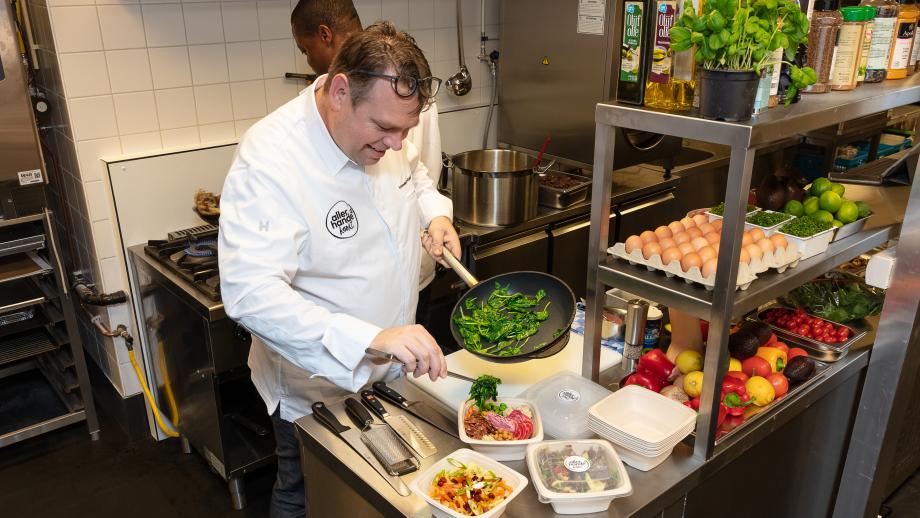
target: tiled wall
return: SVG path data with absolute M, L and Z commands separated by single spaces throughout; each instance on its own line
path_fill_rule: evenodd
M 59 179 L 73 228 L 74 264 L 107 292 L 128 288 L 124 257 L 118 245 L 100 159 L 237 139 L 251 124 L 297 94 L 304 83 L 283 78 L 285 72 L 311 72 L 290 36 L 289 14 L 297 0 L 233 1 L 146 0 L 29 0 L 28 9 L 39 68 L 35 82 L 50 101 L 53 109 L 41 132 L 53 156 L 54 178 Z M 445 79 L 458 70 L 455 1 L 451 0 L 355 0 L 363 24 L 386 18 L 414 36 L 432 64 L 433 74 Z M 480 106 L 488 102 L 491 83 L 486 65 L 479 63 L 480 0 L 463 0 L 464 47 L 475 88 L 461 99 L 442 91 L 438 99 L 440 112 Z M 84 322 L 84 339 L 90 352 L 123 396 L 140 391 L 123 347 L 97 335 Z M 486 0 L 487 34 L 497 39 L 499 0 Z M 465 128 L 449 128 L 449 134 L 481 135 L 481 118 L 456 117 Z M 111 323 L 131 323 L 126 305 L 107 312 Z M 497 47 L 497 42 L 489 42 L 487 52 Z

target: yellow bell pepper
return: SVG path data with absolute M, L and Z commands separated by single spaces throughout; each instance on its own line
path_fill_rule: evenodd
M 759 347 L 755 355 L 764 359 L 770 364 L 771 370 L 774 373 L 783 371 L 788 361 L 786 352 L 780 349 L 772 347 Z

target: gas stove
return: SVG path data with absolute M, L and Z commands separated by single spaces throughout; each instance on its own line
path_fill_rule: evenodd
M 198 290 L 213 301 L 221 301 L 217 251 L 217 227 L 212 225 L 205 225 L 168 233 L 166 240 L 150 240 L 144 248 L 146 254 L 155 258 L 162 264 L 194 286 Z

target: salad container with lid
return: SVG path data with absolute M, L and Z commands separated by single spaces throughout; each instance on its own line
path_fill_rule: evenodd
M 571 371 L 564 371 L 541 381 L 520 395 L 532 401 L 539 410 L 541 417 L 545 418 L 543 425 L 546 435 L 559 439 L 585 439 L 595 436 L 588 426 L 588 411 L 593 405 L 611 394 L 608 389 Z
M 577 514 L 603 512 L 607 510 L 612 500 L 632 494 L 632 489 L 628 474 L 616 451 L 607 441 L 592 439 L 568 441 L 549 441 L 531 445 L 527 450 L 528 469 L 540 502 L 551 504 L 557 514 Z
M 461 441 L 470 445 L 474 449 L 496 460 L 502 461 L 521 460 L 525 458 L 527 445 L 543 441 L 543 427 L 539 411 L 535 404 L 530 400 L 521 398 L 498 397 L 496 403 L 506 403 L 509 412 L 516 408 L 527 407 L 532 415 L 531 419 L 533 427 L 530 437 L 526 439 L 511 440 L 475 439 L 467 435 L 464 424 L 464 418 L 469 407 L 476 403 L 471 400 L 464 401 L 460 406 L 458 415 L 459 433 Z
M 491 518 L 501 516 L 510 501 L 523 492 L 528 483 L 528 478 L 501 463 L 466 448 L 456 450 L 433 464 L 427 469 L 417 475 L 409 485 L 412 492 L 426 501 L 430 506 L 433 516 L 440 518 L 460 518 L 470 515 L 459 512 L 445 505 L 431 495 L 432 484 L 437 484 L 435 477 L 443 470 L 450 472 L 458 469 L 457 462 L 467 466 L 476 466 L 484 472 L 490 471 L 507 483 L 512 489 L 511 493 L 502 501 L 483 514 L 477 515 L 483 518 Z

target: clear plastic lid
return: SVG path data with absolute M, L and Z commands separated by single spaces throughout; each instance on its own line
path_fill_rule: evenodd
M 534 445 L 528 450 L 528 461 L 532 478 L 539 479 L 536 486 L 546 490 L 545 497 L 556 498 L 555 494 L 570 495 L 600 496 L 615 495 L 625 491 L 631 491 L 628 477 L 619 458 L 608 442 L 599 440 L 586 440 L 582 441 L 560 441 L 546 442 Z
M 593 405 L 611 394 L 609 390 L 579 375 L 569 371 L 563 371 L 532 386 L 520 396 L 533 402 L 537 407 L 542 417 L 544 430 L 546 434 L 558 439 L 588 438 L 594 435 L 588 428 L 588 411 Z

